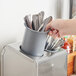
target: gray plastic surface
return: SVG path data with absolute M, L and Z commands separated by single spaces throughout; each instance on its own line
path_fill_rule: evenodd
M 25 25 L 26 27 L 24 38 L 22 43 L 21 48 L 25 53 L 33 56 L 42 56 L 43 55 L 46 42 L 47 36 L 47 32 L 38 32 L 29 28 Z

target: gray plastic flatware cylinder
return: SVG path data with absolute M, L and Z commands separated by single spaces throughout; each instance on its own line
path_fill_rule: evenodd
M 46 42 L 47 36 L 47 32 L 38 32 L 34 30 L 32 30 L 26 26 L 26 28 L 23 41 L 21 46 L 21 50 L 24 52 L 29 55 L 35 56 L 39 57 L 37 56 L 42 56 L 44 54 L 44 50 Z

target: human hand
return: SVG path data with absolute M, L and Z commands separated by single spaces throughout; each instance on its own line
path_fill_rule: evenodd
M 64 35 L 64 33 L 62 29 L 63 29 L 64 21 L 66 20 L 58 19 L 57 20 L 53 20 L 46 26 L 45 31 L 51 30 L 50 31 L 48 34 L 54 37 L 60 37 Z

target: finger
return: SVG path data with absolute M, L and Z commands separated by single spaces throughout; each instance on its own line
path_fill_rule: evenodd
M 51 35 L 55 38 L 56 38 L 57 30 L 53 30 L 53 35 Z
M 52 36 L 53 32 L 51 30 L 48 34 L 48 35 Z
M 49 22 L 45 29 L 45 31 L 46 31 L 51 28 L 53 28 L 51 26 L 51 22 L 50 24 Z
M 54 29 L 53 32 L 53 34 L 56 34 L 57 32 L 58 31 Z
M 56 34 L 56 38 L 60 38 L 59 32 Z
M 61 38 L 59 37 L 61 37 L 59 31 L 57 34 L 57 37 Z

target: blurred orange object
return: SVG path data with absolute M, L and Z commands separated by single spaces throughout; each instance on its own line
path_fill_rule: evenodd
M 66 49 L 67 53 L 70 53 L 71 51 L 71 46 L 67 41 L 63 44 L 65 45 L 61 47 L 65 49 Z
M 71 50 L 71 54 L 73 51 L 73 37 L 71 37 L 67 39 L 67 43 L 68 41 L 69 43 L 71 47 L 70 46 Z
M 76 52 L 74 52 L 69 54 L 68 55 L 68 60 L 67 65 L 68 63 L 67 68 L 67 70 L 68 76 L 72 75 L 74 71 L 74 57 L 76 56 Z
M 76 55 L 74 58 L 74 72 L 76 75 Z

